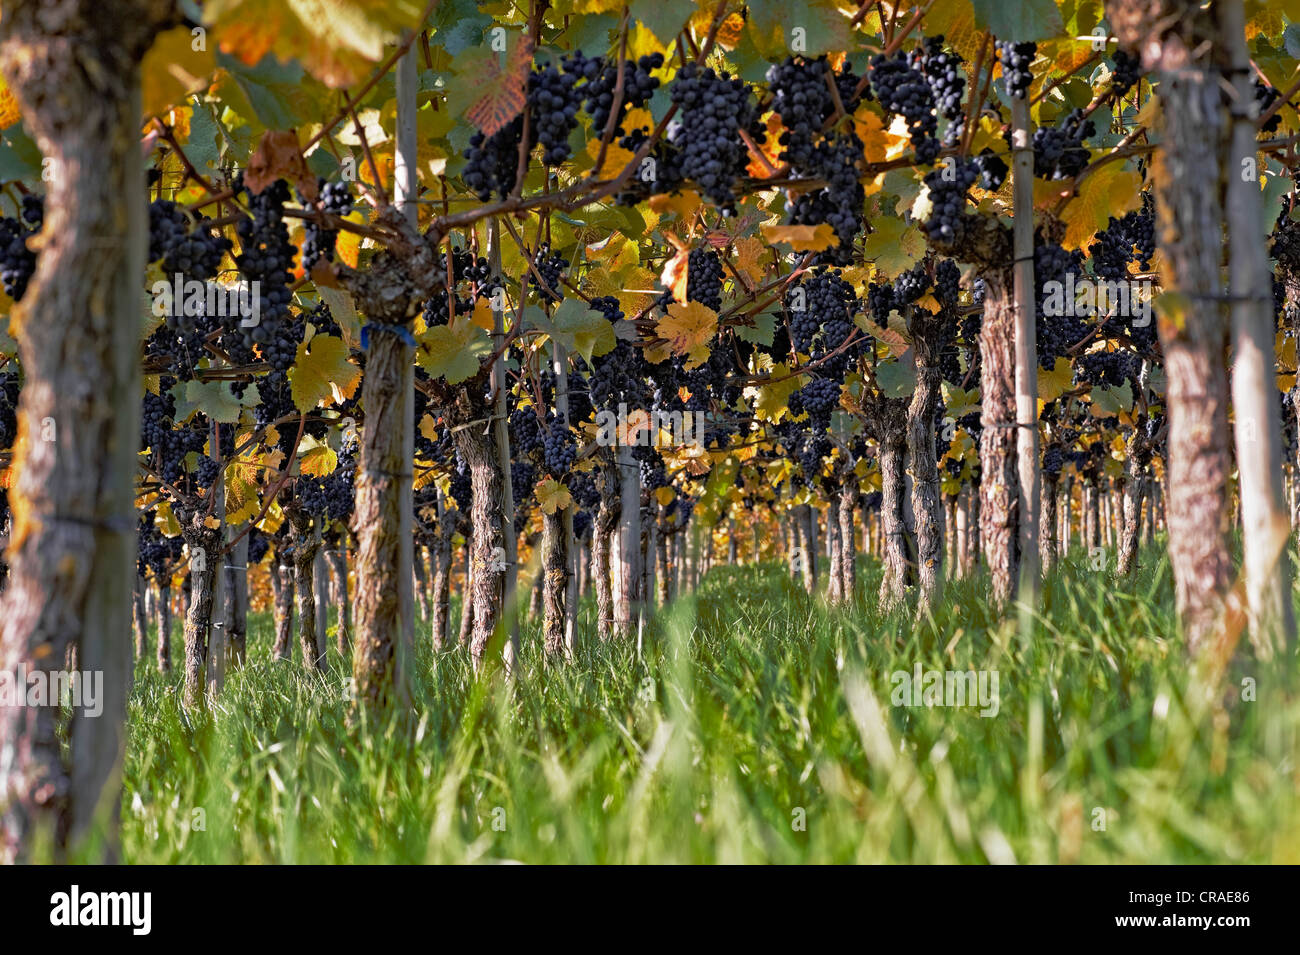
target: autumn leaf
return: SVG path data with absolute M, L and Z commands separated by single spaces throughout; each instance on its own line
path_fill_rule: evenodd
M 356 83 L 389 52 L 405 31 L 419 29 L 426 4 L 419 0 L 229 0 L 209 0 L 203 6 L 203 16 L 222 49 L 249 66 L 256 66 L 269 52 L 282 62 L 298 60 L 315 78 L 335 89 Z
M 790 395 L 801 387 L 802 378 L 798 375 L 790 376 L 788 366 L 782 362 L 773 367 L 772 374 L 773 380 L 761 385 L 752 385 L 745 388 L 744 397 L 753 404 L 755 416 L 760 420 L 775 422 L 779 421 L 783 415 L 788 414 L 788 404 Z
M 326 444 L 317 444 L 301 452 L 298 459 L 300 473 L 320 478 L 332 473 L 337 467 L 337 454 Z
M 0 129 L 6 128 L 19 120 L 21 115 L 17 101 L 12 91 L 5 80 L 0 76 Z
M 1073 375 L 1072 366 L 1069 360 L 1065 358 L 1057 358 L 1051 371 L 1046 370 L 1040 367 L 1038 371 L 1038 397 L 1040 401 L 1049 402 L 1057 399 L 1064 393 L 1072 388 L 1073 382 Z
M 658 335 L 666 341 L 671 354 L 687 356 L 686 369 L 691 369 L 698 366 L 708 359 L 709 351 L 708 344 L 717 332 L 718 315 L 714 310 L 698 302 L 691 302 L 684 304 L 672 303 L 667 306 L 667 316 L 659 321 L 656 329 Z
M 900 127 L 893 125 L 886 127 L 880 113 L 872 106 L 864 104 L 858 108 L 853 117 L 855 130 L 864 147 L 864 156 L 868 163 L 877 164 L 895 159 L 907 152 L 910 147 L 910 139 L 905 123 Z
M 572 504 L 572 497 L 568 487 L 548 475 L 538 483 L 534 490 L 534 495 L 544 513 L 551 515 L 558 510 L 567 510 Z
M 863 254 L 867 260 L 872 261 L 887 278 L 895 278 L 918 262 L 925 251 L 925 240 L 917 226 L 909 226 L 901 218 L 887 217 L 872 222 L 873 232 L 867 238 Z
M 1084 178 L 1075 197 L 1065 206 L 1061 218 L 1068 226 L 1061 245 L 1068 250 L 1080 249 L 1090 242 L 1097 231 L 1105 229 L 1111 216 L 1118 218 L 1140 205 L 1141 175 L 1137 170 L 1124 169 L 1124 163 L 1112 162 L 1098 167 Z
M 317 334 L 308 342 L 298 345 L 295 362 L 289 373 L 292 399 L 300 412 L 307 412 L 321 404 L 344 401 L 354 394 L 361 378 L 361 370 L 349 361 L 347 347 L 339 337 Z
M 204 88 L 215 69 L 214 55 L 200 36 L 196 38 L 189 27 L 178 26 L 159 34 L 141 63 L 141 78 L 144 115 L 148 117 L 159 115 L 186 99 L 186 95 Z M 0 129 L 9 124 L 0 121 Z
M 428 330 L 420 339 L 417 354 L 417 362 L 433 377 L 443 377 L 450 384 L 457 384 L 468 379 L 478 372 L 480 359 L 491 352 L 491 343 L 485 332 L 471 321 L 457 321 L 454 326 L 437 326 Z
M 525 105 L 527 80 L 533 58 L 533 41 L 529 32 L 520 30 L 503 67 L 496 54 L 489 49 L 490 56 L 481 65 L 480 75 L 475 78 L 476 88 L 484 91 L 466 112 L 466 118 L 485 136 L 492 136 L 519 115 Z
M 686 290 L 688 279 L 688 263 L 690 251 L 690 246 L 677 238 L 673 233 L 669 232 L 666 237 L 676 250 L 674 255 L 667 260 L 660 275 L 660 283 L 671 291 L 674 301 L 681 303 L 686 301 Z
M 760 230 L 764 238 L 771 244 L 785 244 L 795 251 L 822 251 L 834 245 L 838 245 L 838 239 L 832 227 L 827 222 L 814 225 L 762 225 Z
M 296 133 L 291 130 L 268 130 L 263 135 L 248 162 L 244 182 L 251 193 L 257 194 L 281 177 L 293 185 L 307 201 L 315 201 L 317 194 L 317 177 L 309 171 Z

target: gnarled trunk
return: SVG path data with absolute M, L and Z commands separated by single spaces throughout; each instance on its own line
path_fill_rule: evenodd
M 905 477 L 904 470 L 905 440 L 902 434 L 895 430 L 881 433 L 879 454 L 882 488 L 882 500 L 880 512 L 884 571 L 879 598 L 883 609 L 890 609 L 902 600 L 906 592 L 908 569 L 906 531 L 904 515 Z
M 141 113 L 139 67 L 159 28 L 175 16 L 174 5 L 162 0 L 15 0 L 5 3 L 0 26 L 0 59 L 6 79 L 49 172 L 37 267 L 23 299 L 11 316 L 26 379 L 17 410 L 26 439 L 15 447 L 14 484 L 9 491 L 15 519 L 9 552 L 10 572 L 0 607 L 0 657 L 11 672 L 23 665 L 31 674 L 58 669 L 69 649 L 75 650 L 81 668 L 103 675 L 102 711 L 93 719 L 76 712 L 65 722 L 57 707 L 0 707 L 0 792 L 7 794 L 0 812 L 0 863 L 26 858 L 37 830 L 50 826 L 57 853 L 82 839 L 105 808 L 100 856 L 116 855 L 116 798 L 104 798 L 104 788 L 120 767 L 131 660 L 130 603 L 136 560 L 134 489 L 139 443 L 139 343 L 140 285 L 147 242 L 145 180 L 138 138 Z
M 295 587 L 293 566 L 286 562 L 291 559 L 291 550 L 286 543 L 279 548 L 273 559 L 271 570 L 279 584 L 274 592 L 274 602 L 273 613 L 275 624 L 275 638 L 272 650 L 273 659 L 287 661 L 292 659 L 292 643 Z

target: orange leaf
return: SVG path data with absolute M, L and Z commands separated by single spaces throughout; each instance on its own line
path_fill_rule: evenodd
M 503 70 L 496 58 L 489 61 L 483 83 L 486 92 L 466 111 L 466 118 L 486 136 L 493 135 L 518 116 L 524 107 L 527 80 L 533 57 L 533 43 L 530 33 L 521 32 Z
M 283 178 L 294 185 L 302 196 L 310 202 L 317 198 L 317 179 L 308 170 L 296 132 L 289 130 L 268 130 L 263 135 L 249 161 L 245 176 L 245 182 L 250 192 L 256 195 L 277 179 Z

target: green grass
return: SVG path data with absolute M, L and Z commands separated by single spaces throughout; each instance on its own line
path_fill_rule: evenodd
M 123 806 L 123 855 L 131 862 L 988 862 L 1300 862 L 1300 721 L 1295 658 L 1261 665 L 1244 644 L 1205 715 L 1189 714 L 1191 670 L 1175 633 L 1167 564 L 1154 549 L 1135 578 L 1121 582 L 1075 565 L 1050 579 L 1032 635 L 989 614 L 984 579 L 953 584 L 936 619 L 916 624 L 905 614 L 879 616 L 872 608 L 831 612 L 796 589 L 778 566 L 722 568 L 648 627 L 642 657 L 633 645 L 586 640 L 573 666 L 543 667 L 536 630 L 526 630 L 518 682 L 474 681 L 464 652 L 418 654 L 412 712 L 380 726 L 350 726 L 340 661 L 323 680 L 269 659 L 270 622 L 253 617 L 249 666 L 231 676 L 211 715 L 187 716 L 178 705 L 177 678 L 165 680 L 141 663 L 131 704 Z M 1000 711 L 982 719 L 976 709 L 892 707 L 890 673 L 924 668 L 999 671 Z M 879 572 L 863 568 L 861 593 L 874 595 Z M 1256 680 L 1255 703 L 1240 699 L 1246 677 Z M 579 633 L 591 634 L 588 607 Z

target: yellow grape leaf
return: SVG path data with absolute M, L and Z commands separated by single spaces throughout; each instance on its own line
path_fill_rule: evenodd
M 980 393 L 978 388 L 973 388 L 969 391 L 965 391 L 957 386 L 944 382 L 942 386 L 947 408 L 946 415 L 954 420 L 958 420 L 971 413 L 979 410 Z
M 300 412 L 307 412 L 321 404 L 329 402 L 342 402 L 354 394 L 361 378 L 361 370 L 349 360 L 349 349 L 339 337 L 316 334 L 309 343 L 304 342 L 298 346 L 295 363 L 289 372 L 292 399 Z
M 752 287 L 757 286 L 761 281 L 766 269 L 761 260 L 768 247 L 758 237 L 744 237 L 736 240 L 733 245 L 737 257 L 736 262 L 737 271 L 750 281 Z
M 1148 129 L 1155 129 L 1159 127 L 1162 116 L 1162 107 L 1158 95 L 1152 94 L 1148 98 L 1139 111 L 1134 120 L 1135 125 L 1142 126 Z
M 660 277 L 660 283 L 670 290 L 675 301 L 680 303 L 686 301 L 686 290 L 688 279 L 688 262 L 690 250 L 689 245 L 683 244 L 670 232 L 665 235 L 676 249 L 676 253 L 666 261 Z
M 416 360 L 433 377 L 444 377 L 449 384 L 457 384 L 468 379 L 478 372 L 480 359 L 491 352 L 491 343 L 484 331 L 472 322 L 458 320 L 454 326 L 437 326 L 428 330 L 419 340 Z
M 214 54 L 207 46 L 205 35 L 194 36 L 190 28 L 178 26 L 159 34 L 141 63 L 141 78 L 144 115 L 150 117 L 162 114 L 171 107 L 184 101 L 187 95 L 205 87 L 215 68 Z
M 752 177 L 759 179 L 770 178 L 780 165 L 778 157 L 784 148 L 779 141 L 784 130 L 779 115 L 774 112 L 770 112 L 766 121 L 766 134 L 764 142 L 759 148 L 763 160 L 751 152 L 746 171 Z
M 491 334 L 494 329 L 494 319 L 490 299 L 485 297 L 476 299 L 470 319 L 473 324 Z
M 900 130 L 894 126 L 886 127 L 881 116 L 876 107 L 865 103 L 856 110 L 853 119 L 856 133 L 864 145 L 864 156 L 868 163 L 875 164 L 882 163 L 896 158 L 906 152 L 911 146 L 905 123 Z
M 760 420 L 776 422 L 784 415 L 788 415 L 788 401 L 791 394 L 801 386 L 801 376 L 790 376 L 787 364 L 781 363 L 773 367 L 772 373 L 774 380 L 765 384 L 747 386 L 744 391 L 745 398 L 753 405 L 755 416 Z
M 622 287 L 612 293 L 617 297 L 625 316 L 631 318 L 649 307 L 659 296 L 658 290 L 654 288 L 655 277 L 651 271 L 644 267 L 638 266 L 626 271 L 622 276 Z
M 662 194 L 651 197 L 647 202 L 648 207 L 661 217 L 669 213 L 676 214 L 682 222 L 689 222 L 701 207 L 702 203 L 699 194 L 693 190 L 684 190 L 680 193 L 672 194 Z
M 568 488 L 563 484 L 548 476 L 538 482 L 534 490 L 534 495 L 544 513 L 549 515 L 553 514 L 558 510 L 567 510 L 572 504 L 572 497 Z
M 1038 371 L 1038 398 L 1044 402 L 1049 402 L 1058 398 L 1072 387 L 1072 367 L 1068 359 L 1062 358 L 1057 358 L 1052 370 L 1048 371 L 1040 367 Z
M 579 299 L 567 299 L 554 314 L 555 329 L 571 350 L 582 356 L 589 364 L 593 357 L 604 355 L 613 350 L 617 343 L 613 325 L 601 313 L 591 309 Z
M 838 244 L 838 239 L 832 227 L 827 223 L 821 223 L 814 226 L 808 225 L 761 225 L 760 230 L 764 238 L 771 244 L 785 244 L 795 251 L 821 251 Z
M 1066 204 L 1061 217 L 1068 227 L 1061 245 L 1068 250 L 1080 249 L 1090 242 L 1097 231 L 1105 228 L 1111 215 L 1118 218 L 1140 205 L 1141 175 L 1135 170 L 1124 169 L 1121 162 L 1112 162 L 1098 168 L 1083 180 L 1075 197 Z
M 671 486 L 665 486 L 656 489 L 654 493 L 658 502 L 661 507 L 667 507 L 676 496 L 676 490 Z
M 666 317 L 660 320 L 657 326 L 657 335 L 665 339 L 672 354 L 689 356 L 686 365 L 687 370 L 697 367 L 709 358 L 708 344 L 717 331 L 718 314 L 710 308 L 698 302 L 682 304 L 674 302 L 668 305 Z
M 259 467 L 253 462 L 241 459 L 232 462 L 225 468 L 225 511 L 226 521 L 232 525 L 240 524 L 255 517 L 260 509 L 259 504 Z
M 608 144 L 601 168 L 596 173 L 598 178 L 608 180 L 616 178 L 634 158 L 635 154 L 621 146 L 616 139 Z M 596 130 L 591 138 L 587 141 L 586 152 L 591 161 L 593 166 L 600 153 L 601 138 L 604 132 L 600 130 Z
M 16 98 L 5 80 L 0 76 L 0 129 L 6 128 L 16 122 L 22 117 Z
M 923 308 L 928 312 L 933 315 L 938 313 L 942 307 L 933 294 L 927 293 L 914 303 L 919 307 Z
M 332 473 L 337 467 L 337 455 L 328 445 L 320 444 L 301 452 L 298 459 L 301 473 L 320 478 Z
M 964 59 L 968 77 L 973 68 L 983 34 L 976 26 L 974 9 L 971 0 L 936 0 L 925 9 L 925 30 L 928 35 L 944 35 L 947 44 Z
M 359 82 L 386 55 L 405 30 L 418 29 L 426 4 L 421 0 L 209 0 L 203 6 L 203 16 L 224 52 L 234 55 L 249 66 L 254 66 L 269 52 L 282 61 L 297 60 L 317 79 L 335 89 Z

